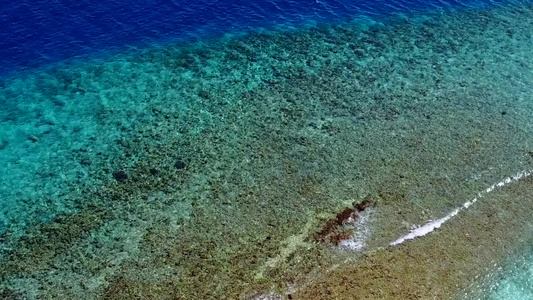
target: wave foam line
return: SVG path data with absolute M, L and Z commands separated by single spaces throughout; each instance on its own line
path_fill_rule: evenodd
M 401 244 L 406 241 L 427 235 L 437 229 L 443 224 L 455 216 L 462 210 L 467 209 L 473 204 L 486 195 L 490 193 L 496 189 L 530 176 L 533 172 L 533 170 L 525 170 L 513 176 L 508 177 L 497 183 L 492 185 L 483 191 L 477 194 L 479 195 L 471 200 L 464 203 L 461 207 L 457 208 L 450 213 L 446 216 L 442 218 L 436 220 L 432 220 L 422 226 L 413 229 L 407 234 L 399 238 L 390 244 L 390 246 L 395 246 Z

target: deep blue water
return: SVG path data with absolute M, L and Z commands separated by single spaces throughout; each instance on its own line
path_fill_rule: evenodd
M 377 17 L 400 12 L 462 8 L 487 4 L 490 0 L 374 0 L 370 1 L 356 0 L 288 0 L 253 1 L 239 0 L 176 0 L 172 1 L 158 0 L 103 1 L 71 0 L 33 0 L 11 1 L 3 0 L 0 6 L 0 76 L 15 73 L 21 70 L 42 66 L 53 62 L 78 56 L 129 47 L 141 47 L 156 43 L 171 41 L 185 41 L 214 36 L 229 32 L 240 32 L 258 28 L 268 28 L 279 25 L 298 26 L 307 23 L 338 21 L 359 16 Z M 507 0 L 496 0 L 489 3 L 499 3 Z

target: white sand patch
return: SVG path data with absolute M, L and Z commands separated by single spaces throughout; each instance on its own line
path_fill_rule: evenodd
M 283 296 L 279 294 L 271 292 L 272 293 L 257 295 L 259 296 L 254 297 L 253 300 L 282 300 L 283 298 Z
M 369 208 L 364 211 L 358 213 L 358 218 L 349 220 L 348 224 L 353 227 L 353 233 L 349 239 L 341 241 L 339 246 L 346 249 L 357 251 L 362 251 L 366 245 L 366 240 L 371 236 L 370 224 L 372 212 L 372 208 Z

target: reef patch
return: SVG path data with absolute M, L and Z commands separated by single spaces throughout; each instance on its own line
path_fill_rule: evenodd
M 376 202 L 374 196 L 368 195 L 362 202 L 358 203 L 354 202 L 352 206 L 345 209 L 337 214 L 335 218 L 327 220 L 320 231 L 316 232 L 313 236 L 314 241 L 321 243 L 331 243 L 338 246 L 353 238 L 357 233 L 354 229 L 358 220 L 361 219 L 363 213 L 369 208 L 375 206 Z

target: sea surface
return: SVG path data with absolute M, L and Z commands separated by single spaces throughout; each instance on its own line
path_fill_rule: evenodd
M 0 299 L 335 299 L 533 299 L 533 93 L 533 0 L 396 1 L 295 0 L 255 1 L 36 1 L 5 1 L 0 6 Z
M 422 1 L 409 0 L 405 1 L 380 0 L 376 1 L 339 1 L 335 0 L 277 1 L 132 1 L 125 5 L 121 2 L 113 1 L 105 2 L 83 1 L 39 1 L 3 2 L 0 13 L 0 74 L 4 75 L 82 56 L 104 55 L 129 48 L 148 47 L 160 44 L 180 42 L 187 42 L 263 29 L 272 29 L 278 27 L 303 27 L 320 23 L 337 23 L 356 18 L 369 18 L 380 19 L 391 14 L 477 8 L 511 2 L 507 0 L 485 1 L 442 1 L 438 0 Z

